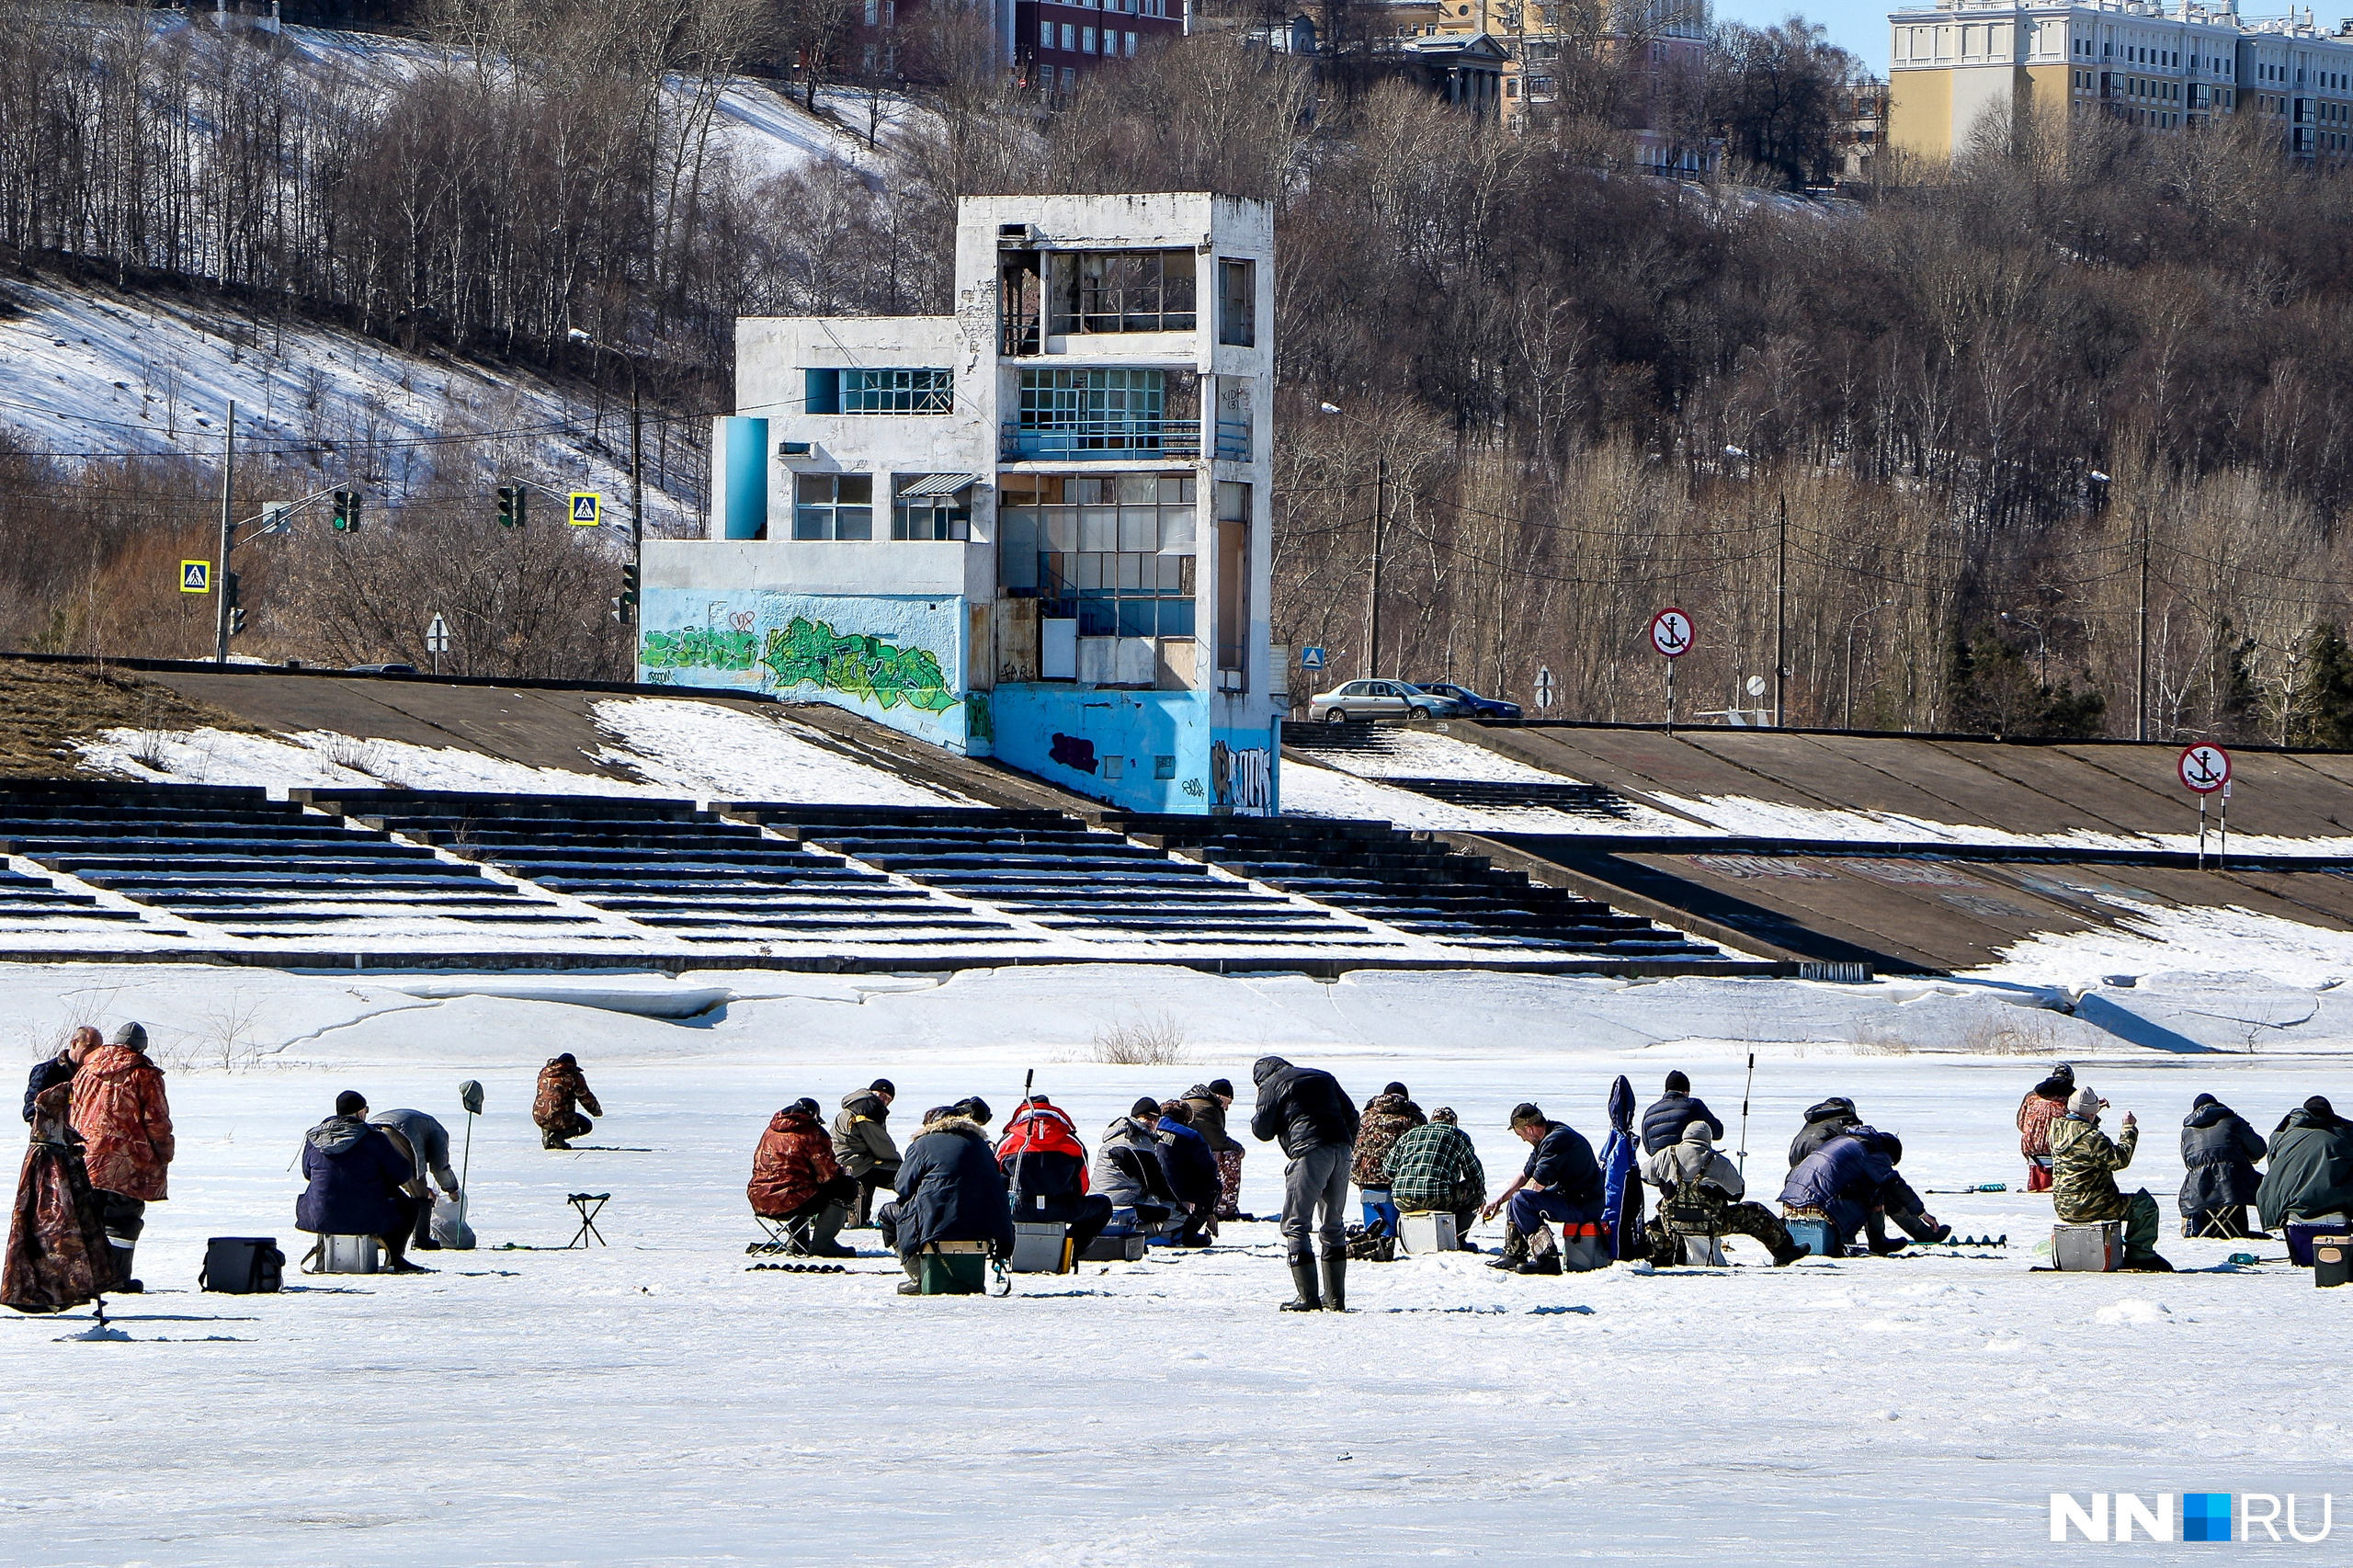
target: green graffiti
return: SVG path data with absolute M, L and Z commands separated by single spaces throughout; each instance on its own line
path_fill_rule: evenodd
M 985 693 L 974 692 L 966 694 L 965 699 L 967 735 L 968 742 L 993 742 L 993 724 L 989 698 Z
M 752 669 L 759 648 L 755 632 L 705 628 L 691 628 L 674 631 L 650 631 L 644 633 L 640 664 L 649 670 L 699 667 L 742 671 Z
M 938 658 L 926 649 L 897 647 L 885 637 L 838 633 L 831 624 L 795 616 L 785 628 L 769 630 L 762 662 L 773 670 L 779 687 L 811 684 L 872 701 L 887 710 L 903 702 L 925 711 L 938 712 L 955 706 L 958 699 L 947 689 Z

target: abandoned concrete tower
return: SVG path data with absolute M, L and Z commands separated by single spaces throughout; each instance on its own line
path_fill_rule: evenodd
M 704 538 L 644 544 L 640 679 L 822 699 L 958 751 L 988 756 L 1131 811 L 1270 814 L 1276 810 L 1284 665 L 1268 647 L 1268 447 L 1271 432 L 1272 219 L 1266 204 L 1199 193 L 966 199 L 960 204 L 952 317 L 743 319 L 737 327 L 737 415 L 716 422 L 711 516 Z

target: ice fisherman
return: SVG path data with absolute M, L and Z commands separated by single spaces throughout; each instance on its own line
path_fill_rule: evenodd
M 1826 1220 L 1832 1228 L 1833 1256 L 1843 1256 L 1876 1212 L 1893 1206 L 1916 1206 L 1918 1200 L 1894 1169 L 1901 1153 L 1900 1140 L 1857 1122 L 1834 1134 L 1790 1170 L 1779 1195 L 1784 1219 L 1802 1218 Z M 1870 1241 L 1870 1251 L 1882 1256 L 1901 1249 L 1906 1242 L 1882 1237 Z
M 0 1304 L 25 1312 L 60 1312 L 119 1289 L 117 1253 L 106 1232 L 104 1200 L 91 1187 L 68 1121 L 70 1081 L 61 1077 L 32 1096 L 31 1138 L 20 1171 L 4 1259 L 0 1259 Z
M 369 1123 L 388 1132 L 396 1149 L 410 1158 L 415 1175 L 413 1191 L 422 1199 L 412 1233 L 412 1245 L 422 1250 L 439 1250 L 442 1244 L 433 1234 L 434 1206 L 427 1184 L 429 1177 L 454 1204 L 462 1197 L 458 1178 L 449 1165 L 449 1135 L 444 1124 L 429 1114 L 411 1108 L 396 1108 L 370 1115 Z
M 2015 1119 L 2020 1133 L 2020 1150 L 2028 1164 L 2026 1191 L 2045 1192 L 2052 1188 L 2051 1124 L 2066 1113 L 2067 1102 L 2076 1086 L 2073 1066 L 2060 1062 L 2022 1098 Z
M 1426 1124 L 1427 1119 L 1402 1082 L 1391 1082 L 1366 1105 L 1360 1116 L 1354 1149 L 1352 1178 L 1368 1204 L 1390 1189 L 1385 1169 L 1388 1153 L 1399 1138 L 1414 1129 Z M 1396 1210 L 1392 1199 L 1383 1199 L 1392 1210 Z
M 543 1149 L 567 1151 L 571 1139 L 585 1135 L 594 1126 L 578 1108 L 585 1106 L 589 1115 L 600 1117 L 606 1114 L 588 1085 L 574 1054 L 566 1051 L 551 1059 L 540 1071 L 536 1086 L 533 1119 L 541 1131 Z
M 1711 1112 L 1703 1100 L 1691 1095 L 1688 1075 L 1676 1069 L 1665 1076 L 1662 1097 L 1645 1111 L 1641 1123 L 1642 1153 L 1646 1157 L 1677 1142 L 1693 1119 L 1707 1122 L 1714 1138 L 1722 1138 L 1725 1127 L 1720 1117 Z
M 1173 1240 L 1179 1246 L 1208 1246 L 1214 1232 L 1221 1188 L 1215 1159 L 1202 1135 L 1191 1126 L 1191 1111 L 1182 1098 L 1162 1102 L 1154 1130 L 1163 1170 L 1180 1211 Z
M 1648 1224 L 1649 1256 L 1654 1261 L 1670 1265 L 1684 1259 L 1683 1235 L 1748 1235 L 1768 1248 L 1776 1267 L 1788 1266 L 1808 1254 L 1795 1244 L 1782 1221 L 1761 1204 L 1745 1200 L 1745 1181 L 1734 1164 L 1716 1149 L 1709 1122 L 1696 1119 L 1688 1124 L 1680 1140 L 1648 1157 L 1643 1165 L 1644 1178 L 1661 1190 L 1659 1211 Z
M 2257 1201 L 2261 1179 L 2255 1166 L 2268 1154 L 2265 1139 L 2212 1094 L 2200 1093 L 2183 1124 L 2180 1145 L 2186 1176 L 2177 1196 L 2184 1237 L 2261 1238 L 2246 1225 L 2246 1207 Z
M 1447 1212 L 1454 1215 L 1458 1248 L 1477 1251 L 1468 1236 L 1486 1199 L 1486 1177 L 1472 1138 L 1460 1128 L 1455 1110 L 1442 1106 L 1430 1114 L 1429 1121 L 1406 1131 L 1391 1145 L 1382 1168 L 1383 1178 L 1400 1212 Z
M 1207 1142 L 1218 1166 L 1221 1193 L 1216 1217 L 1221 1221 L 1238 1221 L 1242 1164 L 1246 1148 L 1228 1132 L 1226 1118 L 1235 1096 L 1230 1080 L 1221 1078 L 1189 1088 L 1183 1098 L 1192 1113 L 1192 1125 Z
M 176 1150 L 163 1073 L 146 1056 L 147 1032 L 138 1022 L 125 1022 L 108 1042 L 87 1051 L 71 1079 L 69 1113 L 72 1128 L 83 1142 L 85 1172 L 103 1206 L 106 1231 L 116 1254 L 119 1291 L 136 1292 L 144 1289 L 132 1270 L 136 1244 L 143 1231 L 146 1204 L 167 1199 L 167 1172 Z
M 1322 1069 L 1298 1067 L 1271 1054 L 1254 1062 L 1253 1080 L 1256 1095 L 1251 1123 L 1252 1135 L 1261 1142 L 1279 1142 L 1286 1155 L 1285 1199 L 1280 1229 L 1296 1294 L 1280 1311 L 1344 1311 L 1347 1266 L 1346 1203 L 1358 1117 L 1355 1105 L 1333 1075 Z
M 781 1222 L 790 1248 L 799 1255 L 828 1258 L 855 1257 L 856 1251 L 835 1241 L 858 1197 L 858 1183 L 841 1170 L 817 1101 L 805 1096 L 775 1112 L 756 1148 L 746 1194 L 755 1214 Z
M 877 1078 L 865 1089 L 844 1096 L 831 1129 L 835 1154 L 843 1173 L 858 1182 L 859 1189 L 853 1225 L 861 1228 L 870 1223 L 877 1189 L 898 1190 L 897 1179 L 902 1155 L 887 1127 L 891 1106 L 895 1097 L 895 1085 L 887 1078 Z
M 345 1090 L 337 1095 L 333 1114 L 306 1132 L 300 1165 L 307 1185 L 296 1206 L 296 1228 L 323 1237 L 333 1235 L 376 1236 L 383 1249 L 391 1273 L 431 1272 L 407 1260 L 406 1250 L 420 1209 L 430 1205 L 412 1158 L 401 1153 L 387 1131 L 368 1122 L 369 1104 L 358 1091 Z
M 83 1060 L 102 1043 L 98 1030 L 86 1025 L 75 1028 L 55 1055 L 37 1062 L 30 1071 L 23 1108 L 24 1120 L 30 1125 L 36 1119 L 36 1100 L 40 1095 L 56 1085 L 69 1084 Z M 65 1135 L 78 1147 L 80 1141 L 68 1125 Z
M 2269 1165 L 2260 1184 L 2257 1200 L 2260 1219 L 2268 1229 L 2336 1215 L 2353 1216 L 2353 1126 L 2336 1115 L 2327 1098 L 2314 1096 L 2285 1116 L 2268 1143 Z
M 1868 1243 L 1875 1253 L 1885 1254 L 1901 1248 L 1888 1245 L 1886 1222 L 1892 1219 L 1912 1241 L 1936 1245 L 1949 1239 L 1952 1232 L 1926 1210 L 1915 1190 L 1898 1177 L 1883 1185 L 1865 1214 L 1864 1232 Z M 1793 1139 L 1788 1154 L 1791 1171 L 1836 1136 L 1863 1125 L 1850 1097 L 1831 1096 L 1806 1109 L 1803 1128 Z M 1882 1134 L 1882 1151 L 1889 1153 L 1891 1165 L 1901 1162 L 1901 1142 L 1892 1134 Z
M 1499 1210 L 1508 1211 L 1505 1252 L 1489 1266 L 1532 1275 L 1558 1275 L 1563 1268 L 1548 1221 L 1569 1225 L 1597 1224 L 1600 1221 L 1604 1198 L 1602 1172 L 1589 1142 L 1567 1124 L 1550 1119 L 1535 1103 L 1521 1103 L 1511 1111 L 1508 1123 L 1511 1131 L 1532 1148 L 1522 1172 L 1482 1210 L 1491 1221 Z
M 2078 1086 L 2069 1097 L 2066 1114 L 2051 1123 L 2052 1190 L 2056 1216 L 2063 1223 L 2077 1224 L 2120 1221 L 2125 1224 L 2125 1255 L 2120 1269 L 2172 1273 L 2172 1265 L 2154 1249 L 2161 1221 L 2156 1202 L 2144 1187 L 2127 1197 L 2119 1188 L 2114 1174 L 2128 1167 L 2138 1144 L 2137 1119 L 2129 1111 L 2122 1116 L 2119 1136 L 2111 1141 L 2098 1125 L 2101 1112 L 2109 1104 L 2086 1086 Z
M 1064 1223 L 1074 1257 L 1083 1256 L 1111 1218 L 1113 1206 L 1110 1199 L 1089 1191 L 1086 1152 L 1072 1119 L 1043 1095 L 1033 1095 L 1008 1121 L 995 1152 L 998 1164 L 1007 1179 L 1014 1220 L 1024 1223 Z
M 896 1287 L 900 1294 L 920 1294 L 920 1256 L 926 1244 L 949 1241 L 986 1242 L 998 1258 L 1009 1256 L 1015 1241 L 1007 1186 L 983 1127 L 950 1106 L 926 1112 L 922 1131 L 909 1143 L 898 1172 L 897 1199 L 876 1212 L 885 1243 L 899 1253 L 908 1278 Z
M 1116 1234 L 1140 1233 L 1155 1238 L 1170 1228 L 1172 1216 L 1181 1220 L 1181 1204 L 1168 1177 L 1159 1134 L 1160 1103 L 1147 1096 L 1137 1099 L 1127 1114 L 1109 1122 L 1097 1147 L 1093 1174 L 1094 1188 L 1111 1204 L 1110 1224 Z

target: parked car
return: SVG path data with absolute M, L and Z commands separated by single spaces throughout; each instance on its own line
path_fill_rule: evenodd
M 1501 699 L 1483 697 L 1458 685 L 1449 682 L 1415 683 L 1425 693 L 1453 698 L 1470 717 L 1478 718 L 1518 719 L 1524 717 L 1520 705 Z
M 418 673 L 415 665 L 404 663 L 358 664 L 348 667 L 346 673 L 358 673 L 381 675 L 406 675 Z
M 1389 718 L 1420 722 L 1458 717 L 1463 713 L 1462 706 L 1451 697 L 1434 694 L 1401 681 L 1366 679 L 1351 681 L 1310 699 L 1310 713 L 1332 724 Z

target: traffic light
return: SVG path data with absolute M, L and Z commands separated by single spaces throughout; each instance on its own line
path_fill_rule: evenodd
M 357 531 L 359 526 L 362 496 L 357 492 L 338 490 L 332 494 L 333 506 L 332 527 L 335 531 Z
M 640 567 L 633 562 L 623 565 L 623 591 L 618 602 L 633 607 L 640 603 Z
M 503 527 L 522 527 L 527 520 L 528 492 L 521 486 L 500 486 L 496 491 L 498 522 Z
M 233 637 L 242 633 L 245 624 L 245 613 L 243 608 L 232 607 L 228 613 L 228 632 Z
M 610 598 L 610 618 L 618 623 L 623 619 L 622 599 L 617 596 Z
M 223 577 L 223 589 L 226 605 L 226 620 L 228 634 L 234 637 L 243 631 L 245 620 L 245 613 L 239 604 L 240 575 L 231 572 Z

